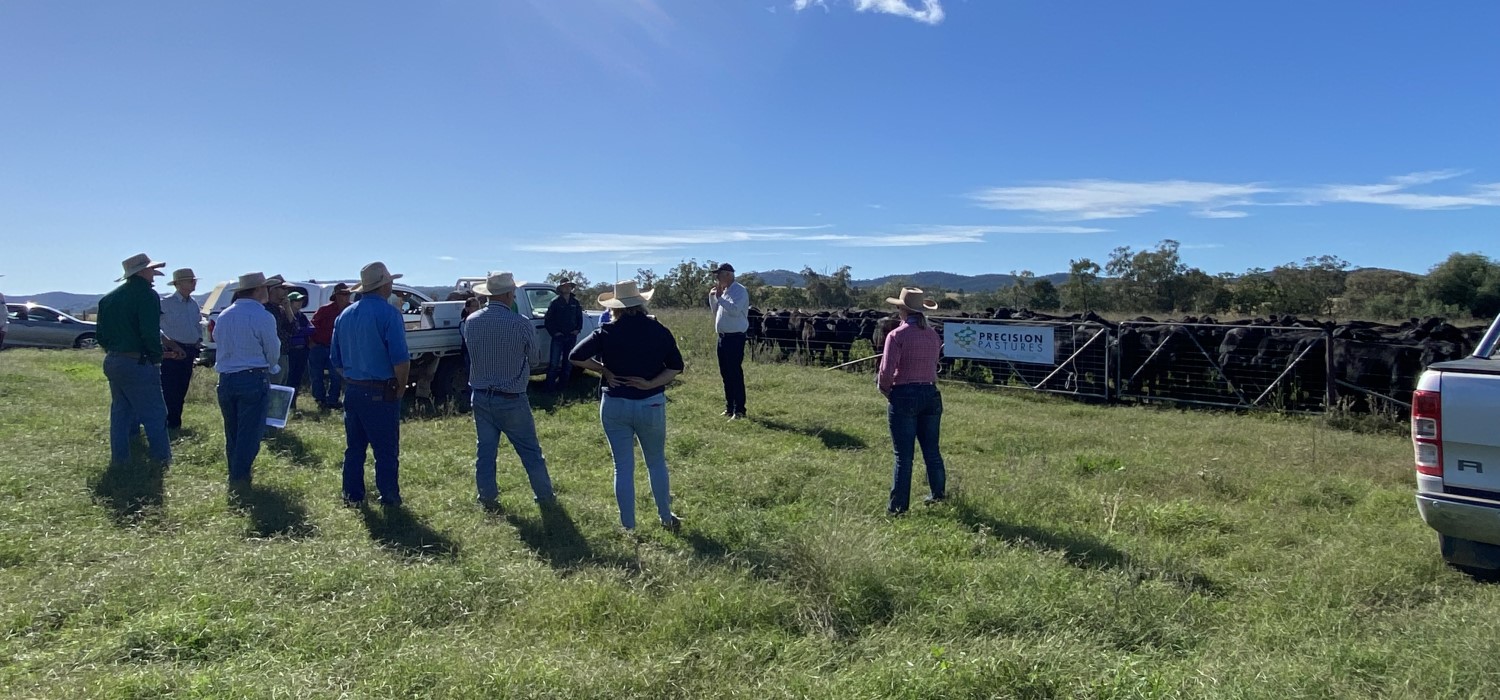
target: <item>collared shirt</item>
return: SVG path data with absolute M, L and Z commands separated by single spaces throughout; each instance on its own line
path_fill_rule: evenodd
M 296 320 L 292 318 L 288 309 L 281 304 L 268 302 L 263 305 L 266 310 L 271 313 L 277 325 L 277 336 L 285 347 L 297 330 Z
M 469 316 L 464 323 L 462 334 L 469 352 L 469 385 L 475 389 L 488 389 L 511 393 L 525 393 L 530 377 L 530 358 L 536 344 L 535 329 L 531 322 L 508 308 L 492 303 Z
M 252 299 L 244 298 L 235 301 L 221 313 L 215 323 L 214 336 L 217 347 L 214 369 L 222 375 L 252 369 L 265 369 L 275 373 L 279 371 L 278 360 L 282 351 L 275 320 L 262 304 Z
M 334 323 L 341 311 L 336 302 L 329 302 L 318 309 L 314 314 L 312 320 L 313 330 L 311 339 L 312 345 L 325 346 L 331 346 Z
M 749 294 L 745 287 L 734 281 L 724 292 L 717 296 L 710 294 L 710 307 L 715 310 L 715 329 L 717 333 L 745 333 L 748 329 Z
M 380 381 L 395 378 L 394 367 L 410 361 L 406 338 L 404 321 L 400 312 L 382 298 L 368 296 L 352 304 L 339 315 L 335 322 L 330 351 L 330 365 L 342 371 L 345 378 L 360 381 Z
M 202 314 L 200 305 L 189 296 L 185 297 L 177 291 L 161 299 L 162 310 L 161 329 L 165 336 L 178 343 L 185 345 L 196 345 L 202 342 L 201 321 Z
M 916 316 L 909 316 L 907 320 L 889 333 L 886 338 L 878 375 L 878 386 L 882 392 L 887 392 L 895 385 L 917 383 L 936 383 L 937 371 L 942 345 L 942 338 L 934 329 L 918 326 Z
M 583 328 L 583 311 L 581 305 L 576 296 L 570 296 L 565 299 L 561 294 L 550 303 L 545 315 L 544 325 L 549 335 L 568 334 L 577 334 Z
M 100 300 L 96 334 L 97 343 L 108 352 L 140 353 L 143 359 L 153 362 L 160 362 L 162 355 L 161 331 L 161 303 L 150 282 L 138 276 L 132 276 Z
M 643 315 L 622 315 L 609 324 L 601 326 L 578 343 L 568 356 L 571 361 L 597 360 L 618 377 L 637 377 L 650 380 L 665 370 L 681 371 L 685 368 L 682 356 L 671 331 L 655 320 Z M 664 387 L 646 390 L 626 386 L 606 387 L 605 394 L 612 397 L 628 399 L 641 399 L 663 393 Z

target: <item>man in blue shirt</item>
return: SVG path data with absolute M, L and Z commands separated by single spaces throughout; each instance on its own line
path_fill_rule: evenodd
M 219 374 L 217 393 L 224 424 L 230 495 L 233 499 L 247 495 L 251 480 L 253 463 L 258 454 L 265 428 L 268 408 L 270 376 L 278 370 L 277 364 L 282 352 L 275 319 L 265 308 L 270 283 L 260 271 L 241 275 L 231 305 L 222 312 L 216 322 L 214 334 L 217 345 L 215 369 Z
M 407 388 L 410 365 L 403 318 L 400 311 L 386 301 L 398 276 L 392 275 L 383 262 L 373 262 L 361 269 L 361 283 L 352 290 L 362 296 L 341 313 L 335 322 L 330 351 L 330 364 L 342 374 L 345 384 L 345 414 L 346 448 L 343 466 L 343 498 L 349 505 L 363 505 L 366 493 L 364 470 L 367 447 L 374 452 L 376 484 L 381 504 L 394 507 L 402 504 L 399 483 L 399 416 L 401 399 Z
M 510 272 L 496 272 L 489 275 L 486 282 L 475 286 L 475 293 L 489 297 L 489 304 L 465 319 L 463 335 L 469 354 L 469 382 L 472 389 L 472 408 L 477 431 L 476 482 L 479 503 L 490 509 L 497 508 L 496 464 L 499 441 L 502 434 L 509 438 L 526 472 L 537 503 L 548 504 L 555 499 L 544 456 L 539 445 L 527 392 L 530 375 L 530 358 L 536 344 L 535 330 L 530 321 L 511 309 L 517 286 Z

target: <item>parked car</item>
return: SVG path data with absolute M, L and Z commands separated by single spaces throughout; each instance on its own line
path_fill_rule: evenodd
M 1416 504 L 1423 521 L 1438 532 L 1440 552 L 1446 562 L 1462 570 L 1491 577 L 1500 572 L 1500 359 L 1496 352 L 1500 342 L 1500 317 L 1496 319 L 1470 358 L 1432 364 L 1421 376 L 1413 398 L 1411 429 L 1417 476 Z
M 9 325 L 4 341 L 5 347 L 73 348 L 88 349 L 98 346 L 95 338 L 96 324 L 78 319 L 66 313 L 50 307 L 27 302 L 23 303 L 6 303 L 6 309 Z
M 206 366 L 212 366 L 216 356 L 216 346 L 212 333 L 218 315 L 231 304 L 234 292 L 237 288 L 237 280 L 218 283 L 205 299 L 202 306 L 204 347 L 198 362 Z M 319 308 L 331 300 L 332 292 L 338 281 L 322 281 L 311 280 L 291 283 L 293 291 L 301 292 L 307 300 L 302 312 L 310 319 Z M 425 294 L 413 288 L 401 285 L 394 285 L 393 294 L 401 309 L 408 329 L 415 329 L 420 324 L 422 304 L 433 301 Z M 343 281 L 351 287 L 357 285 L 358 281 Z

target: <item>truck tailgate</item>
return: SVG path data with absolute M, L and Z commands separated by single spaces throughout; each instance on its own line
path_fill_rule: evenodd
M 1500 499 L 1500 376 L 1444 371 L 1441 380 L 1442 421 L 1442 460 L 1444 485 L 1493 492 Z

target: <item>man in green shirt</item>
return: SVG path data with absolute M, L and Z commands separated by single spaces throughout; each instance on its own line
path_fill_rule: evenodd
M 162 464 L 171 463 L 171 452 L 166 423 L 166 408 L 161 385 L 160 365 L 164 352 L 160 328 L 161 312 L 160 299 L 153 289 L 154 281 L 166 263 L 153 261 L 143 252 L 123 261 L 123 283 L 100 300 L 96 336 L 99 345 L 106 353 L 102 368 L 111 388 L 110 429 L 111 460 L 113 464 L 123 464 L 129 461 L 131 435 L 136 425 L 141 425 L 147 437 L 151 459 Z M 165 352 L 176 358 L 178 351 L 173 342 Z

